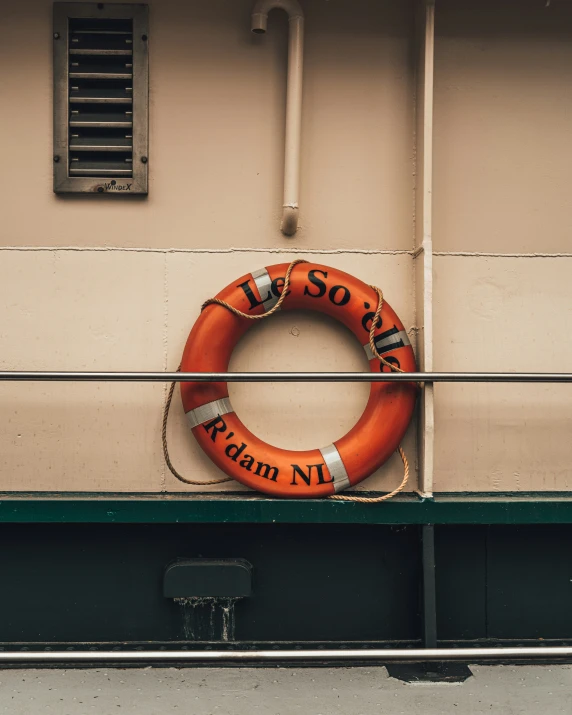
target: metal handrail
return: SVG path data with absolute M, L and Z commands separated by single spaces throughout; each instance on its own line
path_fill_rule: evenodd
M 443 382 L 480 383 L 572 383 L 572 373 L 467 372 L 412 372 L 408 373 L 340 372 L 167 372 L 119 372 L 45 371 L 0 371 L 0 381 L 64 381 L 87 382 L 272 382 L 404 382 L 431 383 Z
M 0 651 L 0 663 L 67 662 L 77 661 L 84 662 L 126 662 L 212 661 L 227 662 L 245 661 L 258 662 L 295 661 L 345 661 L 349 660 L 386 662 L 391 661 L 441 661 L 458 660 L 470 662 L 477 660 L 496 659 L 494 660 L 533 659 L 545 660 L 557 658 L 569 660 L 572 656 L 572 647 L 568 646 L 560 647 L 523 647 L 403 649 L 273 650 L 182 650 L 116 651 L 112 650 L 54 651 Z
M 186 650 L 166 651 L 0 651 L 0 663 L 73 662 L 151 662 L 216 661 L 220 662 L 335 661 L 353 660 L 364 661 L 413 661 L 417 662 L 459 660 L 465 661 L 498 659 L 502 660 L 523 659 L 572 659 L 572 646 L 559 647 L 436 648 L 406 649 L 274 650 L 210 650 L 190 651 Z M 380 373 L 350 372 L 245 372 L 229 373 L 129 372 L 19 371 L 0 371 L 0 381 L 151 382 L 414 382 L 433 383 L 437 382 L 544 383 L 572 383 L 572 373 L 505 373 L 446 372 Z

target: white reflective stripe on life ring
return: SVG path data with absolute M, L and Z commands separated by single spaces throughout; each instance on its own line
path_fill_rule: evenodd
M 215 419 L 219 416 L 233 412 L 229 397 L 225 397 L 202 405 L 186 413 L 187 419 L 192 429 L 208 421 Z
M 331 444 L 326 447 L 319 449 L 322 455 L 331 477 L 333 481 L 334 490 L 336 493 L 345 489 L 351 486 L 345 466 L 339 452 L 334 444 Z
M 272 293 L 272 280 L 266 268 L 262 268 L 251 273 L 253 279 L 260 294 L 260 298 L 263 302 L 264 308 L 264 312 L 267 312 L 277 304 L 278 298 Z
M 375 343 L 378 353 L 382 354 L 390 351 L 397 347 L 405 347 L 410 345 L 410 341 L 406 331 L 403 330 L 392 334 L 381 340 L 376 339 Z M 369 343 L 362 345 L 368 359 L 371 360 L 375 357 Z

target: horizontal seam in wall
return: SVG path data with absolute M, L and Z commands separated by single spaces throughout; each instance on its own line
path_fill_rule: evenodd
M 1 246 L 0 251 L 28 251 L 32 252 L 37 251 L 62 252 L 66 251 L 87 252 L 127 252 L 167 254 L 165 253 L 200 254 L 262 253 L 293 254 L 326 254 L 330 255 L 343 254 L 391 255 L 413 255 L 413 251 L 405 249 L 357 249 L 353 248 L 327 249 L 312 249 L 296 247 L 282 248 L 251 248 L 245 247 L 216 248 L 158 248 L 136 247 L 92 247 L 70 246 Z
M 572 258 L 572 253 L 507 253 L 485 252 L 446 251 L 434 251 L 432 256 L 441 257 L 445 257 L 449 256 L 454 257 L 484 257 L 507 258 Z

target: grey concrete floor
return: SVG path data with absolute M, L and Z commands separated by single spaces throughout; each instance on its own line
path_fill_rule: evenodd
M 498 713 L 505 715 L 572 715 L 572 666 L 497 666 L 472 666 L 473 677 L 461 684 L 408 684 L 389 677 L 384 667 L 326 669 L 196 668 L 176 669 L 0 670 L 0 714 L 5 715 L 157 715 L 184 713 L 195 715 L 301 715 L 329 715 L 333 713 L 348 715 L 408 715 L 412 713 L 431 715 Z

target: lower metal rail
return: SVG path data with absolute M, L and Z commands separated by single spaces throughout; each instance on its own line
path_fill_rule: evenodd
M 309 662 L 332 661 L 413 661 L 417 662 L 436 661 L 515 660 L 520 659 L 531 660 L 572 659 L 572 647 L 565 647 L 519 647 L 473 648 L 393 649 L 285 650 L 237 650 L 163 651 L 36 651 L 0 652 L 0 664 L 66 662 L 186 662 L 262 662 L 297 661 Z

